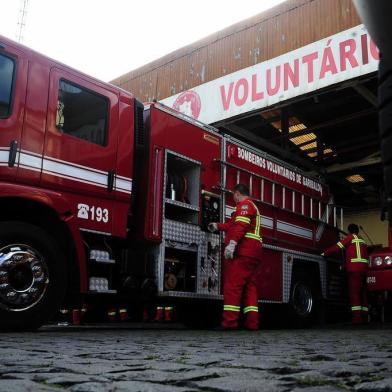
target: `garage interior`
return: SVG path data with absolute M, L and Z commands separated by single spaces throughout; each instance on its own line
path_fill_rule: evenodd
M 369 243 L 387 246 L 387 222 L 381 220 L 383 185 L 379 140 L 377 106 L 377 74 L 372 74 L 360 80 L 354 80 L 322 90 L 310 95 L 300 97 L 268 110 L 248 113 L 244 116 L 215 124 L 220 129 L 312 174 L 326 179 L 334 197 L 336 204 L 343 207 L 345 212 L 345 226 L 352 221 L 358 222 L 370 238 Z

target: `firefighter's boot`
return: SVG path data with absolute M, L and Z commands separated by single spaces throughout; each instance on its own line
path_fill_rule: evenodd
M 167 322 L 172 322 L 173 320 L 173 307 L 165 307 L 164 314 L 164 321 Z
M 119 311 L 119 317 L 120 321 L 124 322 L 129 320 L 129 318 L 128 313 L 126 308 L 120 308 Z
M 362 309 L 361 306 L 352 306 L 352 325 L 362 325 L 363 323 L 362 313 Z
M 157 322 L 159 322 L 163 320 L 164 316 L 164 308 L 162 307 L 157 307 L 156 309 L 156 313 L 154 321 Z
M 116 318 L 117 314 L 116 309 L 112 308 L 110 308 L 107 313 L 108 321 L 112 322 L 116 322 Z
M 245 322 L 244 326 L 247 330 L 256 331 L 259 329 L 259 317 L 258 306 L 249 306 L 244 308 Z

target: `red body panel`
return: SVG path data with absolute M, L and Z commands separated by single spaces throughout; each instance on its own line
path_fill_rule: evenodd
M 382 248 L 371 253 L 370 258 L 371 261 L 370 266 L 368 273 L 368 289 L 371 291 L 384 291 L 382 290 L 392 291 L 392 266 L 385 265 L 384 261 L 385 257 L 389 256 L 392 257 L 392 248 Z M 381 257 L 383 263 L 379 266 L 375 265 L 374 260 L 377 257 Z
M 392 269 L 384 269 L 374 270 L 372 269 L 368 271 L 367 279 L 368 287 L 368 291 L 392 291 Z
M 87 291 L 87 277 L 86 258 L 83 246 L 82 236 L 81 238 L 80 227 L 76 215 L 71 212 L 71 203 L 69 202 L 68 195 L 59 192 L 44 190 L 37 187 L 28 186 L 17 184 L 2 182 L 0 200 L 3 198 L 19 198 L 21 203 L 25 200 L 29 200 L 34 201 L 48 207 L 57 213 L 57 216 L 64 222 L 65 222 L 70 232 L 74 242 L 77 254 L 80 273 L 80 289 L 82 293 Z
M 226 189 L 232 189 L 237 182 L 250 183 L 250 177 L 253 172 L 251 196 L 258 200 L 263 200 L 263 202 L 256 202 L 262 215 L 262 234 L 264 243 L 309 253 L 321 253 L 324 245 L 337 241 L 337 234 L 336 230 L 324 225 L 319 224 L 309 218 L 311 199 L 313 203 L 313 217 L 318 218 L 318 201 L 326 203 L 330 200 L 329 188 L 321 183 L 304 176 L 302 172 L 274 159 L 267 156 L 255 153 L 245 146 L 228 142 L 226 148 L 226 155 L 228 164 L 226 168 Z M 235 206 L 229 195 L 226 202 L 229 209 L 226 214 Z M 299 192 L 305 194 L 304 203 L 304 212 L 302 215 L 302 202 Z M 328 215 L 328 222 L 332 224 L 332 209 Z M 323 206 L 320 210 L 320 217 L 327 213 Z M 263 184 L 261 179 L 255 176 L 262 176 L 264 180 Z M 241 169 L 239 177 L 237 168 Z
M 282 258 L 282 253 L 268 249 L 264 247 L 263 250 L 262 262 L 260 267 L 259 282 L 259 298 L 270 301 L 282 302 L 283 283 Z
M 125 238 L 127 231 L 127 219 L 130 209 L 133 171 L 134 121 L 134 100 L 131 95 L 113 86 L 98 81 L 32 51 L 22 46 L 1 38 L 4 49 L 1 53 L 13 58 L 16 64 L 16 79 L 14 84 L 12 112 L 10 118 L 0 120 L 0 149 L 1 153 L 0 174 L 1 179 L 28 185 L 40 186 L 41 191 L 52 190 L 69 193 L 68 199 L 72 212 L 77 218 L 80 227 Z M 55 125 L 58 97 L 59 79 L 64 79 L 104 97 L 109 103 L 107 145 L 101 146 L 60 132 Z M 10 143 L 15 140 L 18 144 L 18 152 L 15 166 L 11 168 L 7 165 L 10 147 Z M 82 204 L 87 204 L 90 211 L 89 219 L 78 218 L 78 206 Z M 108 191 L 109 171 L 115 175 L 113 191 Z M 101 209 L 96 216 L 96 208 Z
M 15 181 L 17 176 L 18 166 L 8 167 L 8 159 L 11 142 L 15 141 L 20 145 L 24 119 L 26 110 L 25 107 L 28 67 L 28 60 L 26 54 L 19 48 L 9 45 L 6 54 L 9 57 L 17 64 L 17 71 L 14 78 L 13 85 L 14 97 L 12 104 L 12 111 L 8 118 L 1 119 L 0 124 L 0 152 L 1 156 L 0 169 L 0 177 L 5 180 Z
M 86 229 L 124 238 L 127 236 L 127 220 L 130 213 L 134 156 L 134 98 L 128 93 L 108 84 L 103 83 L 4 38 L 0 37 L 1 44 L 0 53 L 14 60 L 15 68 L 11 114 L 8 118 L 0 120 L 0 198 L 19 198 L 21 203 L 25 200 L 32 200 L 50 208 L 66 223 L 71 233 L 77 252 L 81 278 L 80 287 L 82 292 L 87 292 L 87 278 L 85 250 L 80 230 Z M 102 146 L 62 133 L 55 127 L 60 79 L 64 79 L 104 97 L 109 103 L 107 145 Z M 10 146 L 14 140 L 17 144 L 17 152 L 14 166 L 9 168 Z M 113 172 L 113 190 L 108 189 L 109 179 L 109 172 Z
M 152 106 L 146 114 L 147 118 L 145 122 L 150 132 L 150 143 L 147 154 L 144 158 L 145 167 L 144 171 L 148 180 L 144 184 L 141 192 L 146 195 L 144 221 L 144 238 L 148 240 L 161 241 L 162 210 L 163 180 L 163 173 L 165 154 L 165 150 L 173 151 L 177 153 L 191 158 L 201 163 L 201 169 L 200 188 L 207 191 L 216 192 L 216 187 L 220 182 L 220 168 L 216 160 L 220 160 L 221 148 L 221 138 L 206 131 L 167 112 Z

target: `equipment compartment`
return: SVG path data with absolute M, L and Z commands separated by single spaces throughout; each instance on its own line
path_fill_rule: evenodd
M 182 222 L 184 223 L 197 225 L 199 221 L 198 210 L 192 207 L 185 204 L 186 203 L 182 203 L 175 201 L 170 200 L 172 199 L 166 199 L 165 208 L 165 219 L 168 219 Z
M 176 220 L 186 223 L 199 224 L 200 171 L 200 163 L 167 150 L 166 155 L 165 182 L 165 218 Z
M 193 250 L 165 247 L 164 270 L 164 281 L 163 283 L 164 291 L 171 291 L 194 292 L 196 291 L 196 282 L 197 278 L 196 274 L 197 256 L 197 247 Z

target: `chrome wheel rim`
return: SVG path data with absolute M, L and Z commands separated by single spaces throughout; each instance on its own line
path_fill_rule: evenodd
M 11 244 L 0 249 L 0 306 L 4 309 L 15 312 L 22 311 L 29 309 L 36 305 L 42 298 L 48 289 L 49 281 L 49 273 L 47 265 L 43 256 L 36 250 L 30 246 L 19 244 Z
M 297 314 L 302 317 L 305 317 L 311 314 L 313 307 L 313 298 L 311 290 L 308 286 L 301 282 L 297 282 L 294 287 L 293 292 L 292 298 L 293 306 Z

